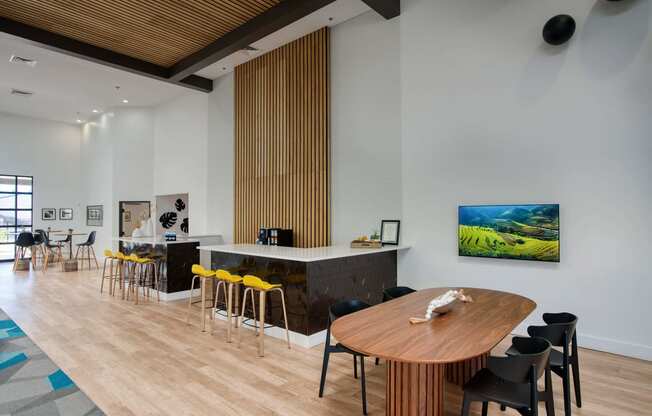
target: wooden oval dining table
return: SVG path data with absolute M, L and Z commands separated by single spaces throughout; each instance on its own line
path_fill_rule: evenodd
M 444 389 L 447 381 L 461 386 L 485 365 L 489 352 L 535 309 L 536 305 L 532 300 L 516 294 L 479 288 L 464 288 L 464 293 L 472 297 L 473 302 L 467 303 L 457 302 L 448 313 L 433 316 L 427 323 L 412 324 L 408 321 L 412 317 L 423 317 L 430 300 L 454 288 L 433 288 L 418 291 L 337 319 L 332 325 L 331 332 L 338 342 L 355 351 L 386 360 L 386 415 L 395 416 L 418 415 L 439 416 L 444 414 Z

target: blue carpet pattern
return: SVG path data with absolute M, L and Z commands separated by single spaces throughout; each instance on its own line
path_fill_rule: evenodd
M 17 324 L 13 321 L 0 309 L 0 415 L 25 416 L 95 416 L 104 414 L 74 383 L 69 377 L 50 360 L 48 356 L 31 341 Z

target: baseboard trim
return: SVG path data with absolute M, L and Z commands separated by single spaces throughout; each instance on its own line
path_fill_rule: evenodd
M 578 343 L 579 347 L 592 350 L 614 354 L 632 358 L 640 359 L 648 361 L 652 361 L 652 347 L 640 344 L 623 342 L 621 341 L 584 334 L 578 331 Z M 524 336 L 529 336 L 519 328 L 519 330 L 514 332 L 513 335 Z

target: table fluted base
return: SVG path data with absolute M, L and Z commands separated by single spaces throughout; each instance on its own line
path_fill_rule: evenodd
M 387 361 L 386 380 L 386 416 L 422 416 L 440 416 L 444 414 L 444 403 L 445 365 L 409 363 L 391 361 Z
M 489 354 L 488 353 L 463 361 L 446 364 L 446 380 L 461 387 L 467 382 L 481 369 L 486 367 L 487 358 Z

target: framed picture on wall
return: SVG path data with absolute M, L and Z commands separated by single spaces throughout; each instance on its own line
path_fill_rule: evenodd
M 400 220 L 381 220 L 381 243 L 389 245 L 398 245 L 399 241 L 400 225 Z
M 51 221 L 56 220 L 56 209 L 54 208 L 42 208 L 42 220 L 45 221 Z
M 103 226 L 103 205 L 93 205 L 91 206 L 87 206 L 87 226 Z
M 71 208 L 60 208 L 59 211 L 59 219 L 62 220 L 72 220 L 73 218 L 73 209 Z

